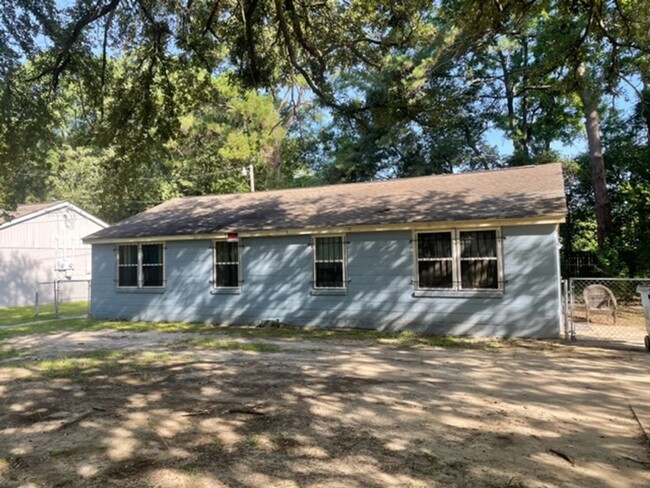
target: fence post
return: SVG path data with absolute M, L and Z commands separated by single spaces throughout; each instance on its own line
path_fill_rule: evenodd
M 59 318 L 60 314 L 59 305 L 59 282 L 56 278 L 53 282 L 54 294 L 54 300 L 55 318 Z
M 564 315 L 563 319 L 564 325 L 564 330 L 565 340 L 569 340 L 569 333 L 570 329 L 569 318 L 569 301 L 568 280 L 563 278 L 562 283 L 562 289 L 563 311 Z
M 91 288 L 92 283 L 91 280 L 88 280 L 87 302 L 87 306 L 86 315 L 89 316 L 90 316 L 91 296 L 91 292 L 92 286 Z
M 570 341 L 576 341 L 576 335 L 574 319 L 575 300 L 574 299 L 574 282 L 573 278 L 569 278 L 570 312 Z
M 35 300 L 34 317 L 37 318 L 39 313 L 39 293 L 38 284 L 36 285 Z

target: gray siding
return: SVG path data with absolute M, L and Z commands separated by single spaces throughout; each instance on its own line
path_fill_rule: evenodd
M 347 234 L 349 283 L 345 296 L 314 295 L 311 290 L 312 260 L 309 236 L 250 238 L 242 241 L 243 284 L 241 294 L 214 294 L 210 285 L 212 260 L 210 240 L 166 242 L 166 286 L 163 293 L 125 292 L 115 288 L 115 249 L 113 245 L 94 245 L 91 315 L 100 318 L 200 321 L 219 323 L 249 324 L 264 319 L 278 319 L 287 324 L 333 327 L 357 327 L 393 330 L 407 328 L 426 332 L 480 335 L 558 337 L 560 317 L 557 236 L 553 225 L 503 227 L 505 294 L 501 297 L 413 297 L 413 258 L 410 232 L 375 232 Z
M 65 280 L 65 272 L 56 271 L 56 259 L 64 258 L 71 261 L 73 268 L 70 278 L 74 280 L 89 280 L 91 276 L 91 247 L 81 241 L 83 237 L 104 228 L 73 209 L 59 209 L 0 230 L 0 303 L 0 307 L 34 305 L 36 289 L 41 293 L 40 299 L 43 303 L 52 301 L 52 286 L 36 286 L 40 282 L 50 282 L 55 279 Z M 65 282 L 61 288 L 64 300 L 87 300 L 88 283 Z M 65 226 L 64 216 L 67 212 L 74 212 L 76 218 L 71 228 Z

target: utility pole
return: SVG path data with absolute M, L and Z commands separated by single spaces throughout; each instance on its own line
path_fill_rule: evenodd
M 242 174 L 249 177 L 249 180 L 251 192 L 255 192 L 254 166 L 251 164 L 247 167 L 243 167 L 242 170 Z

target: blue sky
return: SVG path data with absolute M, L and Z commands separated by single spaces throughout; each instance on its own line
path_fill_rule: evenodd
M 638 97 L 633 88 L 626 84 L 621 84 L 620 93 L 615 96 L 610 96 L 605 99 L 603 105 L 607 108 L 613 108 L 621 113 L 630 115 L 638 101 Z M 574 157 L 587 151 L 587 142 L 586 135 L 583 129 L 580 134 L 569 143 L 565 143 L 558 141 L 551 144 L 551 148 L 556 151 L 562 156 L 568 158 Z M 497 129 L 491 129 L 486 134 L 486 139 L 487 143 L 496 147 L 500 154 L 507 155 L 513 153 L 513 145 L 503 132 Z M 639 79 L 633 78 L 631 81 L 637 89 L 641 89 L 641 83 Z M 606 111 L 601 113 L 601 117 L 606 116 Z

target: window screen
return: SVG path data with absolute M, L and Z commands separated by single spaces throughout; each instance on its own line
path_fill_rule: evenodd
M 235 287 L 239 286 L 239 248 L 237 242 L 217 241 L 214 248 L 215 264 L 215 279 L 214 283 L 216 287 Z
M 345 273 L 344 244 L 342 236 L 332 236 L 330 237 L 320 237 L 314 238 L 314 286 L 317 288 L 345 288 Z
M 497 241 L 496 231 L 491 230 L 489 231 L 482 231 L 460 232 L 460 263 L 461 289 L 495 289 L 499 288 L 498 272 Z
M 163 244 L 141 244 L 142 256 L 142 287 L 159 287 L 163 286 Z
M 138 287 L 138 244 L 134 245 L 122 245 L 118 246 L 118 286 L 123 287 Z
M 449 231 L 442 233 L 422 233 L 418 234 L 417 247 L 418 253 L 417 257 L 418 265 L 418 280 L 419 288 L 453 288 L 453 266 L 452 243 L 452 235 Z

